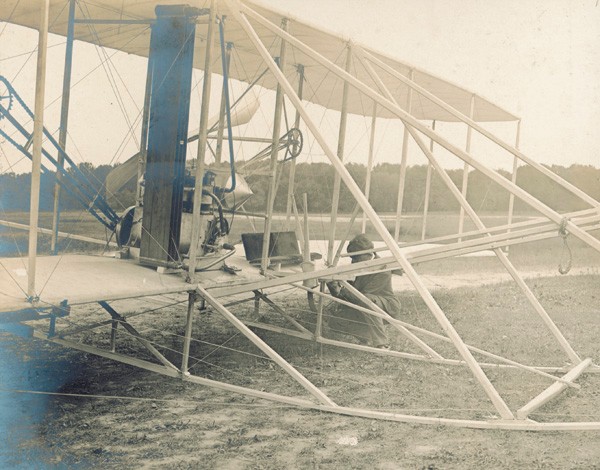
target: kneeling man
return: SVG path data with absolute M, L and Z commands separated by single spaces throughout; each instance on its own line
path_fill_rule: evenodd
M 359 311 L 349 306 L 335 303 L 328 312 L 329 316 L 328 325 L 334 331 L 351 335 L 357 337 L 361 343 L 384 349 L 389 349 L 389 341 L 385 331 L 383 319 Z M 357 276 L 351 284 L 371 301 L 392 316 L 397 316 L 400 311 L 400 302 L 393 293 L 391 280 L 392 272 L 381 272 Z M 353 238 L 348 244 L 347 251 L 350 255 L 352 263 L 371 260 L 375 256 L 374 252 L 352 255 L 354 253 L 374 249 L 374 245 L 366 236 L 361 234 Z M 343 300 L 366 307 L 356 296 L 337 281 L 333 281 L 327 284 L 332 295 Z

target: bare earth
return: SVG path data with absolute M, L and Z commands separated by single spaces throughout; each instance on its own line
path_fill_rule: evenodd
M 544 468 L 600 468 L 599 432 L 545 432 L 541 433 L 477 430 L 377 421 L 298 409 L 189 384 L 89 355 L 83 355 L 39 342 L 51 354 L 65 354 L 78 370 L 77 378 L 59 390 L 64 394 L 53 398 L 39 436 L 20 449 L 14 462 L 29 463 L 27 454 L 42 446 L 51 454 L 41 466 L 116 468 L 379 468 L 383 469 Z M 258 333 L 339 404 L 425 415 L 491 420 L 496 416 L 492 406 L 465 369 L 376 356 L 324 346 L 272 333 Z M 497 284 L 498 274 L 465 273 L 455 276 L 425 275 L 429 282 L 439 285 L 434 295 L 466 342 L 534 365 L 565 365 L 566 359 L 512 283 Z M 204 360 L 192 366 L 195 374 L 280 393 L 303 395 L 266 360 L 257 356 L 214 311 L 199 314 L 194 337 L 201 339 L 192 345 L 192 357 Z M 531 271 L 527 282 L 582 357 L 598 357 L 600 276 L 585 268 L 566 276 L 541 277 L 550 270 Z M 581 390 L 571 389 L 531 417 L 538 421 L 599 421 L 600 375 L 589 374 L 579 379 Z M 130 320 L 163 347 L 166 354 L 180 346 L 185 304 Z M 550 384 L 548 379 L 520 372 L 489 369 L 485 371 L 512 409 L 518 408 Z M 404 320 L 439 332 L 418 296 L 407 291 L 399 293 L 404 306 Z M 301 319 L 306 318 L 305 299 L 285 292 L 273 297 Z M 432 341 L 431 345 L 450 357 L 457 357 L 449 347 Z M 392 332 L 394 346 L 401 350 L 407 346 L 402 338 Z M 121 352 L 137 347 L 134 341 L 122 341 Z M 108 330 L 97 332 L 94 341 L 107 341 Z M 89 320 L 100 313 L 87 311 L 84 316 Z M 214 344 L 225 344 L 231 349 L 215 348 Z

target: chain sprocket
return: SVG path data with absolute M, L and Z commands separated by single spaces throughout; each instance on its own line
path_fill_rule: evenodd
M 14 99 L 14 95 L 12 91 L 1 82 L 0 83 L 0 104 L 3 112 L 0 112 L 0 120 L 5 117 L 4 112 L 10 112 L 13 106 Z

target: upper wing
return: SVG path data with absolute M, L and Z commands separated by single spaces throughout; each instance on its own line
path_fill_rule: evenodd
M 75 39 L 142 56 L 148 56 L 150 25 L 139 20 L 151 20 L 155 17 L 154 9 L 157 4 L 182 4 L 181 0 L 78 0 L 76 11 L 76 20 L 131 20 L 134 24 L 78 23 L 75 27 Z M 402 74 L 408 77 L 412 75 L 413 82 L 440 98 L 465 115 L 469 116 L 473 99 L 473 120 L 478 121 L 505 121 L 519 119 L 511 113 L 463 88 L 386 55 L 365 47 L 371 53 Z M 288 32 L 334 63 L 342 64 L 349 39 L 324 31 L 292 16 L 245 0 L 245 4 L 275 24 L 279 26 L 284 18 L 288 19 Z M 298 51 L 294 51 L 292 59 L 287 61 L 286 74 L 291 80 L 296 80 L 297 65 L 304 66 L 305 79 L 319 86 L 304 94 L 304 99 L 331 109 L 340 110 L 342 99 L 342 88 L 335 77 L 313 59 Z M 232 68 L 229 77 L 250 83 L 265 69 L 261 58 L 221 1 L 218 14 L 225 17 L 226 41 L 232 43 L 241 66 Z M 3 0 L 0 4 L 0 20 L 32 28 L 38 28 L 40 12 L 39 0 Z M 68 0 L 50 0 L 50 33 L 66 36 L 68 17 Z M 424 97 L 420 97 L 418 105 L 412 105 L 411 114 L 418 119 L 453 121 L 457 119 Z M 360 115 L 372 115 L 372 106 L 357 91 L 350 88 L 348 100 L 348 112 Z M 195 68 L 203 68 L 206 41 L 207 25 L 201 18 L 196 31 Z M 403 107 L 408 101 L 408 87 L 391 76 L 383 75 L 382 79 L 395 96 L 397 102 Z M 274 57 L 279 55 L 279 40 L 274 34 L 258 24 L 253 24 L 260 38 Z M 356 65 L 352 74 L 369 86 L 377 88 L 366 71 Z M 258 84 L 270 89 L 276 88 L 276 80 L 269 74 L 265 74 Z M 210 0 L 197 0 L 191 3 L 196 7 L 207 9 L 210 5 Z M 396 117 L 380 106 L 377 111 L 378 117 L 391 118 Z M 219 61 L 215 61 L 213 71 L 218 74 L 221 70 Z M 217 40 L 214 48 L 220 48 Z M 214 57 L 219 57 L 216 50 Z

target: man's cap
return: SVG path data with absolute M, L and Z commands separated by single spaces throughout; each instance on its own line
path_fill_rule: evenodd
M 357 252 L 366 250 L 370 250 L 374 249 L 374 245 L 372 241 L 363 234 L 360 234 L 356 236 L 348 243 L 347 250 L 348 253 Z

